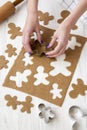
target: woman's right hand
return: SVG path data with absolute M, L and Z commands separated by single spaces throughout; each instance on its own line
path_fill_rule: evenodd
M 32 54 L 33 52 L 31 48 L 31 36 L 33 32 L 36 32 L 37 38 L 39 42 L 41 42 L 41 38 L 39 26 L 38 17 L 36 13 L 33 14 L 31 13 L 27 16 L 25 24 L 23 31 L 23 38 L 22 42 L 25 49 L 29 54 Z
M 25 49 L 28 53 L 32 54 L 33 52 L 31 48 L 31 36 L 33 32 L 36 32 L 37 38 L 39 42 L 41 42 L 41 38 L 39 26 L 38 15 L 37 9 L 38 11 L 37 7 L 38 9 L 38 0 L 30 0 L 28 1 L 27 16 L 25 24 L 23 31 L 23 38 L 22 42 Z

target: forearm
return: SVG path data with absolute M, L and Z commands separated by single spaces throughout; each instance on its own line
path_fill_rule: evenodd
M 77 21 L 83 13 L 87 10 L 87 0 L 80 0 L 79 4 L 77 6 L 74 11 L 65 19 L 65 21 L 64 21 L 69 26 L 72 27 Z M 68 21 L 66 22 L 66 21 Z M 68 23 L 67 23 L 68 22 Z
M 28 4 L 27 8 L 28 14 L 29 12 L 32 13 L 30 12 L 35 13 L 37 12 L 38 4 L 38 0 L 28 0 Z

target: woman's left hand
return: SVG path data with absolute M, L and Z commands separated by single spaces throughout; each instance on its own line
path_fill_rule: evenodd
M 54 49 L 54 50 L 51 51 L 46 53 L 46 56 L 52 58 L 50 57 L 55 57 L 60 55 L 64 53 L 66 49 L 66 47 L 68 43 L 69 36 L 70 32 L 70 27 L 65 25 L 64 23 L 61 23 L 58 29 L 56 30 L 50 43 L 47 47 L 48 48 L 52 47 L 55 43 L 57 43 Z

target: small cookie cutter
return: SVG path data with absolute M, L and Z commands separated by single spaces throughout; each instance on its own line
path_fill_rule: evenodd
M 42 118 L 44 118 L 45 122 L 48 123 L 54 119 L 55 118 L 55 114 L 53 110 L 52 111 L 51 107 L 47 107 L 43 104 L 41 102 L 41 105 L 40 103 L 38 107 L 41 112 L 39 113 L 39 117 Z
M 31 47 L 33 51 L 33 55 L 39 56 L 40 57 L 45 56 L 45 53 L 49 51 L 52 51 L 54 49 L 52 48 L 47 48 L 47 45 L 49 45 L 45 42 L 42 43 L 42 44 L 37 40 L 35 40 L 33 44 L 32 43 Z
M 75 120 L 75 122 L 72 127 L 73 130 L 79 130 L 80 121 L 81 122 L 83 121 L 81 120 L 86 120 L 86 124 L 85 122 L 86 126 L 87 129 L 87 113 L 84 113 L 81 109 L 80 107 L 76 106 L 72 106 L 71 108 L 70 106 L 69 113 L 70 117 Z

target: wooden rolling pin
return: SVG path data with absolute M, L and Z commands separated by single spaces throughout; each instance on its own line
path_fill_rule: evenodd
M 9 1 L 6 3 L 1 7 L 0 8 L 0 22 L 4 21 L 4 20 L 14 13 L 16 9 L 15 7 L 19 4 L 25 0 L 15 0 L 13 3 Z

